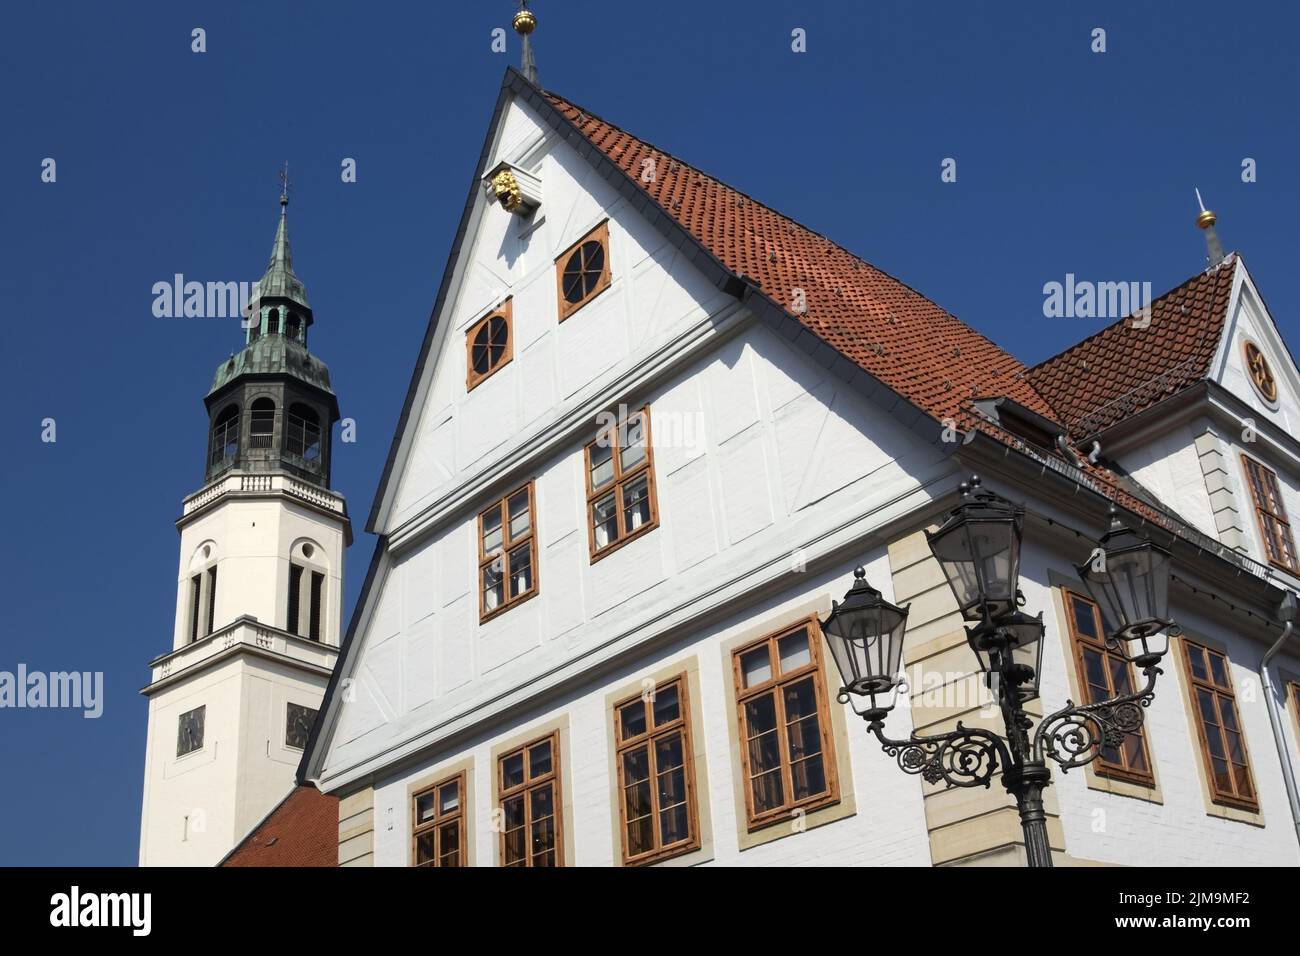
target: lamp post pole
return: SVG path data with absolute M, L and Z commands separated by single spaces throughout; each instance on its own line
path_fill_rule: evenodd
M 895 703 L 908 608 L 894 606 L 867 584 L 862 567 L 843 604 L 836 602 L 822 628 L 844 682 L 839 701 L 867 697 L 870 705 L 861 714 L 884 749 L 904 772 L 953 787 L 988 787 L 1000 772 L 1002 785 L 1016 799 L 1029 867 L 1053 866 L 1042 793 L 1052 782 L 1049 759 L 1066 771 L 1095 761 L 1105 750 L 1123 746 L 1126 736 L 1140 728 L 1160 670 L 1158 664 L 1177 625 L 1167 619 L 1168 552 L 1123 527 L 1112 508 L 1112 525 L 1089 562 L 1075 568 L 1102 611 L 1107 647 L 1141 669 L 1146 683 L 1137 691 L 1082 705 L 1070 701 L 1035 724 L 1023 705 L 1038 696 L 1041 674 L 1043 620 L 1017 610 L 1025 602 L 1017 587 L 1022 512 L 994 495 L 973 495 L 979 481 L 975 478 L 962 486 L 963 500 L 939 531 L 927 537 L 966 618 L 979 622 L 966 629 L 967 639 L 1002 713 L 1004 734 L 958 722 L 953 731 L 898 740 L 886 736 L 884 722 Z M 1153 646 L 1159 635 L 1166 637 L 1163 646 Z

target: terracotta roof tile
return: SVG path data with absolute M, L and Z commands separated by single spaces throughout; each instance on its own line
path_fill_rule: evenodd
M 219 865 L 227 867 L 330 867 L 338 865 L 338 798 L 322 793 L 311 785 L 297 785 L 285 798 Z
M 1051 407 L 1025 379 L 1026 367 L 1018 360 L 914 290 L 818 234 L 553 93 L 545 94 L 551 104 L 656 202 L 731 271 L 752 278 L 764 293 L 836 350 L 938 420 L 950 417 L 962 422 L 970 420 L 969 400 L 975 392 L 1003 394 L 1048 418 L 1057 418 Z M 800 308 L 799 289 L 807 307 Z
M 1149 327 L 1136 325 L 1126 317 L 1028 371 L 1029 381 L 1050 403 L 1075 440 L 1081 440 L 1139 412 L 1206 376 L 1219 344 L 1238 259 L 1232 254 L 1220 265 L 1190 279 L 1152 302 Z

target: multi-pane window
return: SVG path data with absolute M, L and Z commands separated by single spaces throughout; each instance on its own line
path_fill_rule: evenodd
M 643 693 L 614 707 L 623 863 L 628 864 L 648 863 L 699 847 L 697 827 L 686 679 L 682 676 L 656 686 L 651 693 Z
M 177 757 L 196 751 L 203 747 L 206 704 L 180 714 L 178 725 Z
M 507 299 L 501 307 L 472 326 L 467 335 L 467 390 L 472 389 L 509 362 L 512 357 L 512 299 Z
M 1276 473 L 1260 463 L 1244 455 L 1242 457 L 1256 513 L 1257 522 L 1267 559 L 1271 563 L 1293 572 L 1299 571 L 1293 537 L 1280 491 Z
M 536 563 L 537 555 L 535 530 L 533 486 L 531 482 L 480 513 L 478 523 L 480 615 L 481 622 L 537 593 Z
M 610 278 L 608 224 L 603 223 L 556 259 L 557 280 L 559 297 L 559 317 L 561 322 L 609 286 Z
M 787 818 L 794 809 L 810 810 L 839 800 L 828 706 L 821 666 L 819 633 L 814 620 L 733 651 L 733 673 L 737 694 L 748 827 L 752 830 Z
M 1107 647 L 1099 610 L 1093 601 L 1066 589 L 1063 594 L 1067 608 L 1067 619 L 1072 640 L 1078 678 L 1084 690 L 1085 703 L 1094 703 L 1135 692 L 1132 665 L 1117 651 Z M 1103 746 L 1093 767 L 1098 774 L 1147 786 L 1155 785 L 1144 731 L 1140 728 L 1125 735 L 1122 742 Z
M 287 601 L 286 630 L 297 635 L 316 641 L 321 639 L 323 603 L 325 576 L 322 572 L 291 562 L 289 569 L 289 583 Z
M 497 762 L 498 804 L 500 812 L 500 860 L 504 867 L 550 867 L 563 865 L 561 830 L 559 768 L 559 736 L 557 732 L 500 756 Z
M 466 865 L 465 846 L 465 774 L 461 773 L 413 794 L 413 860 L 416 867 L 461 867 Z
M 646 407 L 602 432 L 585 450 L 585 458 L 590 549 L 593 560 L 627 541 L 657 526 L 658 518 L 654 479 L 649 407 Z
M 1255 810 L 1258 805 L 1248 754 L 1233 691 L 1228 660 L 1223 653 L 1184 638 L 1183 642 L 1190 680 L 1191 702 L 1214 802 Z

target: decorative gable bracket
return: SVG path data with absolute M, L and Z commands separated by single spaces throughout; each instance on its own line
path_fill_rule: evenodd
M 531 217 L 542 202 L 541 179 L 506 161 L 502 161 L 483 177 L 482 182 L 489 201 L 499 203 L 506 211 L 517 214 L 525 219 Z

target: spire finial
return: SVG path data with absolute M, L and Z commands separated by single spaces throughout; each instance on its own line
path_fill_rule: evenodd
M 289 164 L 287 159 L 278 175 L 281 186 L 280 204 L 282 208 L 287 206 L 289 201 L 288 195 L 291 184 L 289 177 Z
M 1214 212 L 1206 208 L 1199 192 L 1199 188 L 1195 188 L 1196 197 L 1200 211 L 1196 219 L 1196 226 L 1204 231 L 1207 245 L 1208 258 L 1210 266 L 1215 266 L 1224 260 L 1225 254 L 1215 228 L 1217 217 Z
M 515 31 L 521 38 L 522 49 L 521 58 L 521 72 L 535 86 L 538 82 L 538 75 L 531 44 L 531 35 L 535 30 L 537 23 L 536 17 L 527 7 L 528 0 L 518 0 L 518 9 L 513 19 L 513 27 Z

